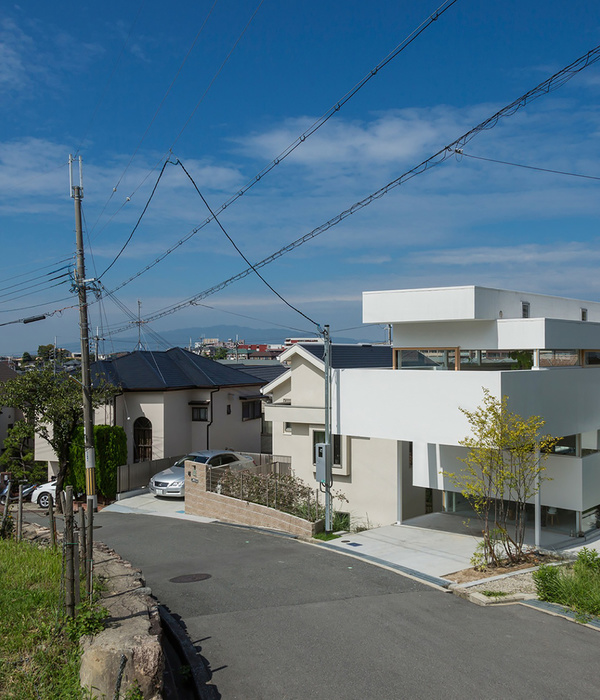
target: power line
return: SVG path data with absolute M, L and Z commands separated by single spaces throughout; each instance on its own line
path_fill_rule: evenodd
M 259 182 L 278 165 L 325 124 L 376 75 L 405 49 L 434 22 L 446 12 L 458 0 L 445 0 L 434 13 L 425 20 L 372 69 L 350 90 L 275 158 L 216 210 L 216 215 L 219 215 Z M 209 217 L 152 262 L 113 289 L 116 292 L 149 270 L 190 239 L 213 220 Z M 172 145 L 170 151 L 171 152 L 179 136 Z
M 0 287 L 0 292 L 15 288 L 29 285 L 33 280 L 38 279 L 45 277 L 49 277 L 53 280 L 58 278 L 52 276 L 61 271 L 69 268 L 71 265 L 65 265 L 42 275 L 36 275 L 26 280 L 4 287 Z M 20 275 L 19 278 L 26 275 Z M 30 274 L 29 272 L 24 274 Z
M 455 149 L 455 153 L 459 156 L 477 160 L 517 167 L 537 171 L 574 177 L 593 180 L 600 181 L 600 176 L 595 176 L 551 169 L 505 161 L 473 155 L 466 153 L 460 149 Z
M 217 218 L 191 176 L 179 159 L 176 160 L 189 179 L 216 223 L 238 253 L 246 263 L 262 282 L 282 301 L 291 309 L 319 328 L 320 325 L 300 310 L 285 299 L 257 270 L 248 259 L 230 236 Z
M 133 153 L 130 158 L 117 183 L 113 189 L 113 195 L 117 189 L 135 157 L 163 106 L 174 85 L 191 53 L 199 37 L 213 12 L 218 0 L 214 0 L 212 5 L 185 56 L 161 100 L 155 112 L 147 126 Z
M 150 315 L 146 320 L 151 321 L 166 316 L 209 296 L 246 277 L 257 268 L 261 268 L 316 237 L 383 196 L 396 187 L 444 162 L 455 154 L 457 149 L 462 150 L 466 144 L 482 131 L 494 128 L 502 118 L 511 116 L 534 100 L 559 88 L 578 73 L 600 60 L 600 44 L 582 56 L 494 114 L 486 119 L 421 163 L 318 227 L 250 267 L 222 282 L 204 291 L 161 312 Z M 127 330 L 128 325 L 113 331 L 114 334 Z
M 110 270 L 117 261 L 131 240 L 141 221 L 148 208 L 166 168 L 167 164 L 171 163 L 172 164 L 170 160 L 166 160 L 164 163 L 162 168 L 149 197 L 133 229 L 117 255 L 104 271 L 98 278 L 98 281 Z

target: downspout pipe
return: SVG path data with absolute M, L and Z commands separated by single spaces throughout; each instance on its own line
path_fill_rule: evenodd
M 220 386 L 210 392 L 210 398 L 209 396 L 210 406 L 210 420 L 207 424 L 206 429 L 206 450 L 210 449 L 210 428 L 212 424 L 214 419 L 214 415 L 213 396 L 216 393 L 220 391 Z

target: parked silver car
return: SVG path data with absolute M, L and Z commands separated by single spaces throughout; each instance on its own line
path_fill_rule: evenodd
M 234 471 L 240 471 L 255 466 L 254 460 L 249 455 L 227 450 L 206 450 L 190 453 L 173 464 L 173 466 L 153 476 L 149 483 L 149 489 L 155 496 L 174 497 L 184 497 L 185 475 L 184 467 L 186 460 L 207 464 L 208 468 L 221 467 L 227 467 Z

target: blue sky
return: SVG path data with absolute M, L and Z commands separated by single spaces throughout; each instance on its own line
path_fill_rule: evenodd
M 67 156 L 78 151 L 84 163 L 87 277 L 99 276 L 124 244 L 146 203 L 169 151 L 184 164 L 213 210 L 226 201 L 344 95 L 438 7 L 441 0 L 413 2 L 228 0 L 84 4 L 76 8 L 33 0 L 25 5 L 6 5 L 0 21 L 0 120 L 0 323 L 57 311 L 43 322 L 0 326 L 0 354 L 19 354 L 48 341 L 76 349 L 79 336 L 77 308 L 67 280 L 50 274 L 69 263 L 75 248 L 73 203 L 69 196 Z M 218 218 L 251 262 L 258 261 L 321 224 L 421 162 L 507 104 L 600 43 L 600 8 L 594 1 L 543 2 L 459 0 L 401 54 L 385 67 L 318 131 Z M 362 290 L 473 284 L 600 300 L 599 248 L 600 182 L 533 171 L 465 158 L 452 158 L 431 171 L 414 178 L 315 239 L 263 269 L 262 274 L 284 297 L 314 320 L 338 329 L 360 326 Z M 470 142 L 466 154 L 600 177 L 600 62 Z M 121 307 L 106 297 L 90 306 L 90 325 L 101 327 L 106 351 L 123 348 L 122 338 L 136 336 L 136 330 L 112 336 L 109 331 L 129 323 L 124 307 L 145 317 L 195 295 L 246 268 L 245 264 L 213 221 L 144 274 L 115 292 Z M 180 168 L 168 164 L 151 203 L 126 250 L 101 281 L 111 291 L 151 263 L 206 219 L 207 209 Z M 312 332 L 311 324 L 286 306 L 252 275 L 203 301 L 152 323 L 154 331 L 207 326 L 223 323 L 266 328 L 274 323 Z M 374 339 L 384 339 L 381 328 L 367 330 Z M 367 331 L 351 330 L 348 336 L 365 336 Z

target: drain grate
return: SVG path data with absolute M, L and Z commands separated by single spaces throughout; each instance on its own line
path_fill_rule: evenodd
M 206 580 L 211 578 L 211 574 L 201 573 L 196 573 L 194 574 L 190 574 L 178 576 L 171 579 L 170 578 L 170 582 L 177 583 L 185 583 L 201 581 Z

